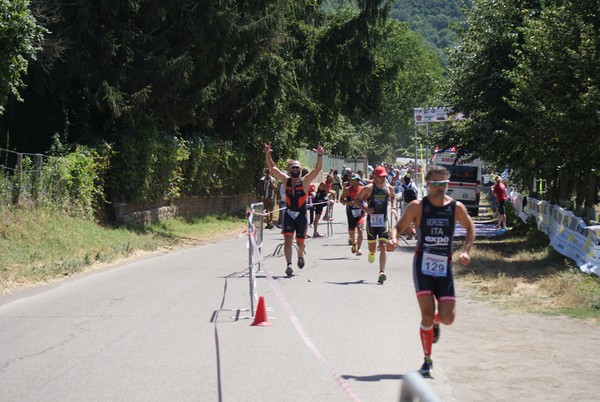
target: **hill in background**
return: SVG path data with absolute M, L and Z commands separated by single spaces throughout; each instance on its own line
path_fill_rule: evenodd
M 421 33 L 427 42 L 431 43 L 443 64 L 446 65 L 446 55 L 445 50 L 456 45 L 459 40 L 457 32 L 459 26 L 465 22 L 466 18 L 462 6 L 470 8 L 472 4 L 470 0 L 401 0 L 393 4 L 390 15 L 391 17 L 400 21 L 407 22 L 412 30 Z

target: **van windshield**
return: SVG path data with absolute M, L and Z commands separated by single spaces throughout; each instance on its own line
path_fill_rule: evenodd
M 450 181 L 459 182 L 464 182 L 476 184 L 478 180 L 477 175 L 478 168 L 475 166 L 471 166 L 451 165 L 444 164 L 439 166 L 445 167 L 451 174 Z

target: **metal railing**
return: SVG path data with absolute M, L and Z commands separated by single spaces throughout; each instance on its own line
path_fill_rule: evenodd
M 262 212 L 264 210 L 264 206 L 262 202 L 258 203 L 254 203 L 250 205 L 250 210 L 248 214 L 248 232 L 249 266 L 248 264 L 249 277 L 250 307 L 251 315 L 255 316 L 255 303 L 257 302 L 256 289 L 256 279 L 254 267 L 255 263 L 254 256 L 256 248 L 261 254 L 263 242 L 263 226 L 264 216 Z M 258 225 L 254 224 L 255 215 L 258 219 Z M 251 237 L 255 237 L 256 242 L 252 241 Z
M 441 401 L 430 388 L 422 376 L 417 372 L 410 372 L 404 376 L 399 401 L 402 402 L 411 402 L 416 399 L 423 402 L 441 402 Z

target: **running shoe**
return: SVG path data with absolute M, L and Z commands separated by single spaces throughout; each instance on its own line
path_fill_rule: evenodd
M 425 377 L 431 377 L 431 376 L 433 369 L 433 363 L 431 358 L 429 357 L 425 357 L 424 362 L 419 371 L 422 376 Z
M 433 329 L 434 335 L 433 339 L 433 343 L 437 343 L 439 340 L 441 331 L 439 323 L 434 323 Z
M 373 253 L 369 253 L 368 258 L 369 263 L 373 263 L 375 260 L 375 254 Z
M 321 235 L 317 232 L 318 233 L 313 234 L 313 238 L 321 238 L 325 237 Z
M 305 261 L 303 257 L 299 257 L 298 260 L 298 267 L 301 269 L 303 269 L 305 265 Z
M 357 252 L 357 248 L 356 244 L 353 244 L 351 250 L 353 254 Z
M 381 284 L 385 283 L 384 282 L 387 278 L 384 272 L 380 272 L 378 279 L 378 283 Z
M 357 257 L 358 256 L 361 256 L 363 254 L 361 250 L 359 248 L 356 252 Z
M 288 277 L 292 277 L 293 275 L 293 273 L 292 264 L 288 264 L 288 265 L 285 272 Z

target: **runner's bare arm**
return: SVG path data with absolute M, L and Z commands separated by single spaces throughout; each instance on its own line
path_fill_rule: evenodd
M 283 183 L 287 182 L 288 176 L 276 167 L 272 159 L 271 154 L 272 151 L 270 143 L 264 145 L 264 149 L 267 166 L 272 175 Z
M 344 189 L 340 196 L 340 200 L 339 200 L 343 205 L 347 205 L 348 201 L 346 201 L 347 196 L 348 198 L 349 192 L 348 188 L 344 188 Z
M 368 198 L 371 194 L 372 190 L 372 184 L 363 187 L 360 192 L 356 195 L 354 202 L 354 206 L 358 207 L 359 208 L 366 213 L 369 214 L 373 212 L 373 208 L 368 208 L 363 201 Z
M 474 243 L 475 237 L 475 226 L 471 218 L 468 214 L 467 210 L 463 203 L 457 201 L 456 210 L 456 218 L 462 226 L 466 231 L 466 236 L 462 251 L 459 256 L 460 261 L 462 265 L 467 266 L 471 260 L 470 255 L 472 247 Z
M 303 183 L 304 191 L 308 193 L 309 189 L 310 183 L 314 181 L 319 174 L 322 168 L 322 157 L 324 153 L 324 149 L 319 142 L 316 149 L 313 150 L 317 152 L 317 162 L 315 168 L 305 176 L 303 178 Z

